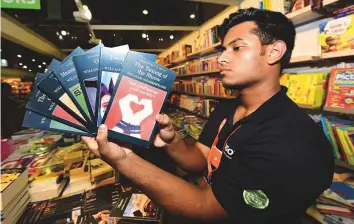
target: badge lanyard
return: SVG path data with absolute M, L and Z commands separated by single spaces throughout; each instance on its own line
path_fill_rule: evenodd
M 207 178 L 205 178 L 205 182 L 202 183 L 202 186 L 210 185 L 211 183 L 211 178 L 214 171 L 219 167 L 222 156 L 222 151 L 217 148 L 218 141 L 218 137 L 221 130 L 224 126 L 227 120 L 226 121 L 226 117 L 221 123 L 219 127 L 218 132 L 215 138 L 211 147 L 211 149 L 208 156 L 207 163 L 208 167 L 208 171 Z M 224 147 L 229 138 L 242 126 L 240 124 L 236 129 L 232 131 L 232 132 L 227 138 L 225 142 Z M 214 170 L 212 167 L 213 165 L 215 168 Z

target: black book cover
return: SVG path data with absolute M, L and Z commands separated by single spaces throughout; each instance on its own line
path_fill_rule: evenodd
M 97 86 L 96 103 L 95 112 L 96 110 L 96 117 L 97 125 L 98 127 L 101 123 L 104 115 L 110 100 L 112 94 L 114 89 L 115 84 L 118 78 L 124 63 L 125 58 L 129 50 L 128 45 L 124 45 L 117 47 L 111 48 L 105 47 L 101 47 L 99 63 L 99 69 Z
M 17 223 L 18 224 L 34 224 L 38 223 L 41 217 L 41 216 L 47 205 L 48 201 L 40 201 L 42 202 L 37 202 L 31 203 L 27 206 L 25 211 L 20 218 Z
M 73 61 L 73 56 L 81 55 L 85 53 L 82 49 L 78 47 L 62 62 L 58 69 L 53 71 L 57 79 L 68 95 L 84 117 L 87 122 L 91 125 L 90 129 L 94 128 L 95 126 L 93 122 L 93 117 L 91 117 L 91 113 L 89 111 L 89 104 L 87 104 L 81 88 L 77 73 L 76 68 Z M 94 52 L 100 49 L 101 45 L 99 45 L 87 51 L 89 52 Z
M 96 113 L 95 109 L 96 105 L 97 84 L 99 65 L 100 54 L 100 50 L 103 45 L 99 45 L 99 46 L 94 48 L 87 52 L 81 55 L 73 56 L 73 60 L 76 70 L 79 81 L 82 91 L 83 95 L 88 106 L 90 115 L 93 119 L 92 120 L 96 125 L 95 116 L 96 118 Z
M 158 206 L 153 202 L 144 194 L 135 193 L 127 192 L 123 192 L 119 194 L 119 198 L 117 202 L 113 208 L 110 215 L 112 217 L 117 217 L 121 220 L 132 221 L 136 221 L 137 223 L 141 223 L 148 222 L 157 223 L 160 221 L 162 212 L 159 206 Z
M 50 99 L 61 107 L 65 110 L 77 120 L 84 125 L 87 126 L 87 122 L 79 110 L 65 91 L 58 81 L 53 72 L 53 71 L 57 70 L 60 65 L 55 65 L 49 70 L 49 74 L 39 82 L 37 86 L 39 90 L 40 90 L 47 95 Z
M 39 129 L 44 130 L 54 131 L 64 133 L 80 135 L 85 136 L 93 136 L 91 133 L 85 132 L 75 128 L 69 126 L 60 122 L 53 120 L 42 115 L 41 115 L 29 110 L 26 110 L 26 111 L 22 125 L 23 127 Z
M 144 54 L 130 51 L 126 57 L 124 65 L 120 74 L 109 104 L 107 111 L 102 123 L 106 124 L 109 130 L 109 138 L 116 139 L 140 146 L 148 147 L 153 137 L 153 133 L 156 128 L 156 115 L 160 113 L 161 109 L 166 97 L 169 93 L 176 76 L 175 72 L 153 62 L 147 59 Z
M 45 74 L 37 73 L 37 74 L 30 99 L 26 106 L 26 109 L 30 110 L 39 114 L 67 125 L 86 132 L 90 132 L 84 126 L 68 113 L 62 108 L 54 102 L 37 88 L 37 83 L 45 77 Z

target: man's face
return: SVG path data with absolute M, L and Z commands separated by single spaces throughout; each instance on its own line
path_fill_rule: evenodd
M 223 44 L 224 49 L 223 53 L 219 56 L 218 61 L 221 66 L 221 70 L 222 82 L 225 87 L 239 90 L 250 86 L 261 81 L 263 74 L 263 69 L 267 64 L 266 58 L 263 51 L 261 43 L 257 35 L 256 35 L 251 31 L 258 26 L 253 22 L 244 22 L 235 26 L 229 30 L 224 39 Z

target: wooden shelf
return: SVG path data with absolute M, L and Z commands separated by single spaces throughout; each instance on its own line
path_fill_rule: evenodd
M 217 70 L 213 71 L 203 71 L 205 72 L 192 73 L 180 76 L 177 76 L 177 78 L 181 78 L 185 77 L 196 76 L 208 75 L 211 74 L 220 73 L 220 70 Z
M 300 108 L 309 109 L 317 109 L 319 108 L 315 108 L 310 105 L 304 104 L 297 104 Z
M 193 59 L 191 58 L 203 56 L 210 54 L 215 53 L 217 52 L 215 48 L 221 45 L 221 43 L 219 42 L 217 43 L 216 43 L 207 48 L 203 49 L 200 50 L 187 55 L 188 60 L 189 59 Z
M 353 170 L 354 172 L 354 166 L 347 163 L 341 160 L 337 159 L 335 159 L 335 165 L 348 169 Z
M 352 50 L 347 50 L 334 52 L 326 53 L 322 54 L 322 59 L 336 58 L 339 57 L 347 57 L 354 56 L 354 49 L 350 49 Z
M 185 92 L 173 91 L 173 92 L 181 94 L 191 95 L 195 96 L 206 97 L 212 98 L 227 99 L 234 99 L 237 97 L 231 96 L 220 96 L 212 95 L 200 94 Z
M 334 3 L 336 3 L 340 0 L 323 0 L 322 2 L 323 6 L 327 6 Z
M 349 109 L 337 108 L 325 106 L 324 107 L 323 109 L 326 111 L 332 112 L 336 112 L 346 114 L 354 114 L 354 109 Z
M 318 56 L 300 56 L 296 57 L 292 57 L 290 60 L 291 65 L 293 63 L 311 62 L 317 61 L 321 58 Z
M 313 10 L 311 5 L 310 5 L 303 8 L 290 13 L 285 15 L 294 23 L 295 26 L 318 19 L 325 16 Z
M 191 114 L 192 115 L 199 117 L 203 119 L 207 119 L 209 118 L 202 115 L 200 115 L 191 111 L 187 109 L 174 104 L 169 103 L 170 105 L 186 112 Z

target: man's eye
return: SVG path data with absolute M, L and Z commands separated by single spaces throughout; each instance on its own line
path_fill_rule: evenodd
M 232 49 L 235 51 L 239 51 L 241 47 L 239 46 L 237 46 Z

